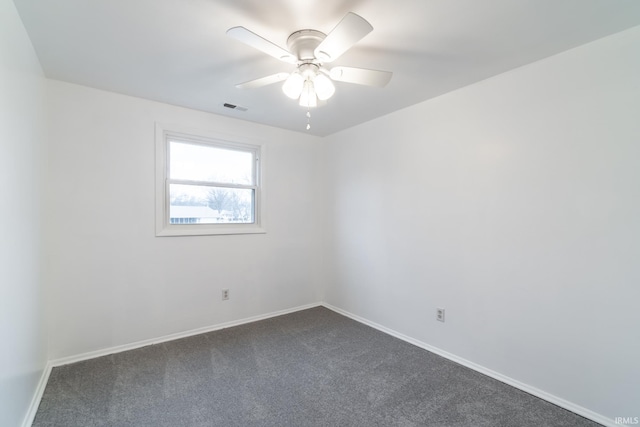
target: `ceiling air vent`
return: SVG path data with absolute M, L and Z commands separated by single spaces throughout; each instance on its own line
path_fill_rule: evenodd
M 248 110 L 248 108 L 228 103 L 224 103 L 223 106 L 227 108 L 236 110 L 244 112 Z

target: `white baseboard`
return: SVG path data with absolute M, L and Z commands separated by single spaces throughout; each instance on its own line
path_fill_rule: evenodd
M 48 361 L 42 374 L 31 402 L 28 410 L 23 420 L 22 427 L 31 427 L 34 420 L 45 389 L 52 370 L 55 367 L 95 358 L 107 355 L 126 351 L 200 334 L 258 321 L 320 306 L 322 303 L 314 303 L 251 317 L 200 328 L 167 335 L 155 338 L 89 352 Z
M 22 427 L 30 427 L 34 419 L 51 371 L 55 367 L 152 345 L 209 332 L 258 321 L 316 307 L 321 306 L 378 330 L 476 371 L 547 401 L 607 427 L 621 427 L 611 419 L 568 401 L 494 371 L 445 351 L 410 337 L 327 303 L 313 303 L 307 305 L 223 323 L 136 342 L 57 359 L 48 362 L 43 372 L 29 409 L 24 419 Z
M 385 333 L 450 360 L 464 366 L 535 396 L 607 427 L 619 427 L 622 425 L 616 423 L 611 419 L 583 407 L 526 384 L 465 359 L 415 339 L 366 319 L 342 309 L 331 305 L 327 303 L 322 303 L 321 305 L 333 311 Z
M 36 389 L 31 401 L 27 412 L 23 420 L 22 427 L 31 427 L 35 418 L 36 414 L 49 378 L 51 372 L 52 366 L 48 361 L 41 375 Z
M 118 353 L 143 347 L 188 337 L 209 332 L 258 321 L 316 307 L 321 305 L 321 303 L 313 303 L 306 305 L 255 316 L 238 320 L 226 322 L 218 324 L 163 336 L 131 343 L 84 353 L 77 355 L 55 359 L 50 361 L 51 366 L 55 367 L 100 357 L 111 354 Z

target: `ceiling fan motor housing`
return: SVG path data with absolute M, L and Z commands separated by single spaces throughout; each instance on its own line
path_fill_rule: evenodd
M 315 30 L 306 29 L 304 30 L 300 30 L 295 32 L 290 35 L 287 41 L 287 45 L 290 52 L 297 56 L 298 60 L 302 62 L 317 62 L 314 52 L 315 50 L 326 37 L 325 33 Z

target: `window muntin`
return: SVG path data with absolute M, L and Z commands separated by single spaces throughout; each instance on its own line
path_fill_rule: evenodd
M 261 145 L 250 144 L 200 136 L 196 136 L 164 130 L 158 126 L 158 131 L 161 135 L 157 141 L 158 158 L 158 185 L 163 188 L 157 192 L 157 197 L 162 198 L 157 203 L 157 217 L 156 236 L 265 233 L 263 215 L 261 215 L 263 188 L 261 181 Z

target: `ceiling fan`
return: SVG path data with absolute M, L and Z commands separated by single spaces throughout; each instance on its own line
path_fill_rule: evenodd
M 231 28 L 225 33 L 229 36 L 284 62 L 296 65 L 291 73 L 282 72 L 239 84 L 235 86 L 244 89 L 256 88 L 284 81 L 282 88 L 285 94 L 292 99 L 298 99 L 301 106 L 309 108 L 318 106 L 318 99 L 323 101 L 331 97 L 335 91 L 334 81 L 381 87 L 385 86 L 391 79 L 392 72 L 350 67 L 338 66 L 328 69 L 324 65 L 334 61 L 370 32 L 374 29 L 370 23 L 355 13 L 349 12 L 327 36 L 320 31 L 309 29 L 296 31 L 289 36 L 287 42 L 288 51 L 241 26 Z

